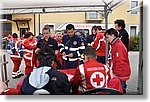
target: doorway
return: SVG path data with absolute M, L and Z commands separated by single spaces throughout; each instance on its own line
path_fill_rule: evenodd
M 20 28 L 20 37 L 28 31 L 28 28 Z

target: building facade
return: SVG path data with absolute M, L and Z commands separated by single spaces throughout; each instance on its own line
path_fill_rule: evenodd
M 52 32 L 55 32 L 55 30 L 64 24 L 68 23 L 87 24 L 103 24 L 105 23 L 105 19 L 104 18 L 103 13 L 95 12 L 70 12 L 66 13 L 50 13 L 32 14 L 13 14 L 12 17 L 12 21 L 8 23 L 11 24 L 12 28 L 12 33 L 16 33 L 20 36 L 26 32 L 29 31 L 34 33 L 34 35 L 39 35 L 37 34 L 41 33 L 42 29 L 44 26 L 45 25 L 49 25 L 51 29 Z M 126 12 L 129 10 L 134 7 L 138 6 L 141 1 L 142 0 L 127 0 L 127 2 L 126 2 L 121 5 L 117 7 L 111 12 L 109 13 L 108 18 L 108 25 L 114 25 L 114 21 L 117 19 L 124 19 L 126 23 L 126 29 L 129 33 L 130 36 L 133 36 L 139 33 L 140 26 L 140 17 L 139 12 L 134 11 L 132 12 Z

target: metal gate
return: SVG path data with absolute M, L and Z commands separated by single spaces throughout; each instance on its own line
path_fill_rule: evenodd
M 3 82 L 8 86 L 9 79 L 8 81 L 7 77 L 7 66 L 6 66 L 8 63 L 8 61 L 6 61 L 6 55 L 0 55 L 0 70 L 1 74 L 0 78 L 1 76 L 1 81 Z

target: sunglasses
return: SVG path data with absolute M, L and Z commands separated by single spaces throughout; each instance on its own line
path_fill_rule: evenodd
M 61 37 L 63 36 L 59 36 L 57 37 Z

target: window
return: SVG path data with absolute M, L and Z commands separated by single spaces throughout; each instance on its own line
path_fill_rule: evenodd
M 131 3 L 131 9 L 137 7 L 138 5 L 138 1 L 134 1 L 132 0 Z M 138 14 L 138 12 L 136 11 L 131 11 L 131 14 Z
M 81 34 L 85 34 L 83 35 L 87 36 L 89 35 L 89 29 L 76 29 L 77 32 L 77 30 L 81 32 L 83 33 Z
M 98 19 L 98 13 L 96 12 L 89 12 L 89 19 Z
M 55 24 L 51 23 L 45 23 L 44 26 L 47 25 L 50 27 L 50 31 L 53 32 L 55 31 Z
M 54 32 L 54 25 L 49 25 L 51 32 Z
M 2 15 L 2 19 L 5 19 L 12 20 L 12 15 L 7 14 L 9 15 L 4 14 L 6 15 Z
M 2 27 L 2 31 L 5 32 L 11 32 L 12 30 L 12 24 L 10 23 L 4 23 Z
M 130 26 L 130 36 L 135 36 L 137 33 L 137 26 Z
M 12 24 L 10 23 L 6 23 L 2 24 L 2 25 L 0 29 L 3 37 L 7 37 L 8 35 L 12 33 Z

